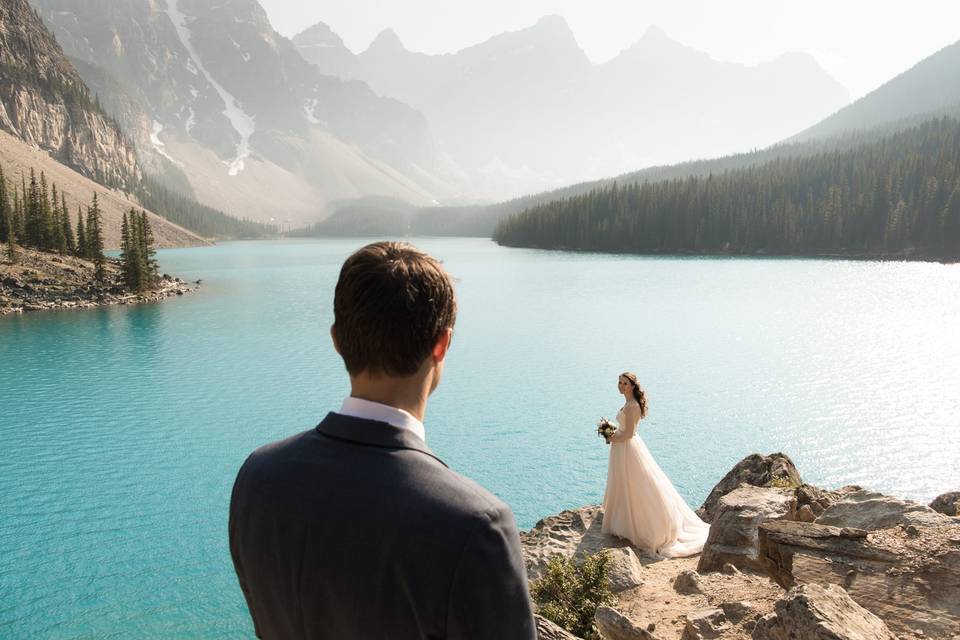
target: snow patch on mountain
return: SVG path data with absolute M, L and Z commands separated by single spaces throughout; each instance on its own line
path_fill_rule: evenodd
M 231 161 L 225 163 L 228 167 L 228 174 L 235 177 L 245 169 L 245 160 L 251 155 L 250 138 L 255 130 L 255 122 L 253 117 L 244 112 L 237 99 L 212 77 L 203 64 L 191 41 L 191 35 L 186 16 L 179 10 L 179 0 L 167 0 L 167 12 L 183 45 L 191 57 L 188 61 L 188 70 L 192 62 L 195 67 L 207 80 L 219 94 L 225 105 L 224 114 L 240 136 L 240 141 L 236 150 L 236 157 Z
M 184 165 L 171 156 L 165 149 L 165 144 L 160 140 L 159 136 L 165 127 L 158 121 L 153 121 L 151 134 L 150 135 L 150 140 L 153 147 L 159 154 L 179 167 L 183 167 Z

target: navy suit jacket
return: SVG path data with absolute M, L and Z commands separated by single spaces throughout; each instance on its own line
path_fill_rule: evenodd
M 509 507 L 479 485 L 449 469 L 415 434 L 387 423 L 330 413 L 316 428 L 258 449 L 245 461 L 237 477 L 231 498 L 229 528 L 231 555 L 258 637 L 273 639 L 438 639 L 535 640 L 536 636 L 517 527 Z

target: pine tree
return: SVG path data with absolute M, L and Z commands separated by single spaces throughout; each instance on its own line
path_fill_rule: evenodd
M 31 168 L 30 177 L 30 183 L 29 190 L 24 182 L 23 186 L 23 190 L 25 229 L 25 235 L 23 239 L 23 244 L 36 248 L 42 248 L 43 238 L 43 231 L 40 208 L 39 189 L 35 173 Z
M 77 243 L 76 256 L 85 259 L 88 257 L 88 250 L 86 238 L 86 232 L 84 226 L 84 218 L 81 205 L 78 205 L 77 234 Z
M 145 211 L 141 210 L 140 215 L 140 227 L 138 235 L 140 254 L 142 262 L 142 272 L 144 276 L 144 280 L 145 288 L 150 289 L 155 288 L 158 277 L 158 265 L 155 258 L 156 252 L 154 246 L 154 237 Z
M 135 228 L 136 212 L 131 208 L 129 219 L 127 213 L 123 214 L 121 229 L 121 266 L 125 285 L 132 291 L 141 291 L 143 287 L 143 275 L 141 259 L 139 251 L 139 243 L 136 237 Z
M 58 196 L 56 185 L 52 183 L 52 188 L 50 218 L 50 225 L 52 241 L 50 249 L 55 250 L 62 255 L 67 253 L 67 243 L 66 236 L 62 222 L 63 220 L 60 208 L 60 199 Z
M 6 178 L 0 165 L 0 243 L 7 242 L 12 224 L 13 213 L 11 209 L 8 197 Z
M 86 234 L 87 232 L 87 247 L 89 255 L 89 259 L 94 262 L 95 268 L 95 280 L 102 285 L 106 279 L 105 263 L 106 259 L 103 253 L 104 244 L 102 230 L 102 220 L 98 202 L 98 195 L 94 193 L 91 206 L 88 209 Z
M 38 199 L 40 226 L 40 249 L 46 251 L 54 251 L 58 250 L 56 236 L 56 228 L 52 221 L 53 219 L 50 199 L 49 186 L 43 171 L 41 171 L 39 184 Z
M 61 217 L 60 223 L 61 227 L 61 232 L 64 238 L 65 251 L 72 255 L 76 254 L 77 249 L 73 233 L 65 197 L 65 193 L 61 191 L 61 205 L 60 209 Z

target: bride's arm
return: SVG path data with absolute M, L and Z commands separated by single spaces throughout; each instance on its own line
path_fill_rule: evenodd
M 619 428 L 610 438 L 610 442 L 622 442 L 627 441 L 633 437 L 638 423 L 640 419 L 640 410 L 638 406 L 630 405 L 625 408 L 624 420 L 625 424 Z

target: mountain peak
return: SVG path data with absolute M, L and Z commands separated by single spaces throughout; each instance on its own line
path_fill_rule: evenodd
M 300 33 L 293 37 L 293 41 L 299 46 L 320 46 L 343 47 L 344 45 L 342 38 L 332 30 L 330 26 L 321 21 L 306 29 Z
M 535 23 L 534 27 L 541 30 L 549 30 L 555 32 L 561 32 L 565 33 L 571 31 L 569 26 L 565 18 L 557 14 L 550 14 L 542 17 Z
M 371 44 L 368 50 L 371 51 L 394 52 L 406 50 L 403 44 L 395 32 L 392 28 L 386 28 L 379 33 Z

